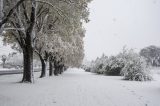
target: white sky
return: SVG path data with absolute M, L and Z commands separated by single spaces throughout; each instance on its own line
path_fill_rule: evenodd
M 103 52 L 107 55 L 114 55 L 121 51 L 124 45 L 127 45 L 127 48 L 136 48 L 134 49 L 138 51 L 141 48 L 151 45 L 155 45 L 160 46 L 160 0 L 93 0 L 93 1 L 90 5 L 90 19 L 91 21 L 86 25 L 87 34 L 86 32 L 85 43 L 85 50 L 86 58 L 89 60 L 95 59 L 97 56 L 101 56 Z

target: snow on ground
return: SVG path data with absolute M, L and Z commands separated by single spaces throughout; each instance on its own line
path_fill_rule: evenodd
M 7 71 L 18 70 L 14 68 L 7 69 L 9 68 L 0 68 L 0 71 Z
M 98 75 L 91 73 L 84 72 L 84 70 L 78 69 L 69 69 L 68 71 L 63 74 L 64 75 L 58 76 L 48 77 L 41 79 L 38 78 L 39 74 L 38 72 L 35 76 L 36 78 L 35 84 L 27 84 L 19 83 L 17 82 L 21 80 L 22 75 L 10 75 L 0 76 L 0 106 L 160 106 L 160 80 L 157 80 L 158 76 L 156 80 L 150 82 L 144 82 L 126 81 L 122 80 L 122 77 L 110 76 L 106 76 Z M 160 79 L 160 75 L 159 74 L 159 79 Z
M 22 70 L 24 69 L 18 68 L 20 69 L 12 68 L 4 68 L 0 66 L 0 72 L 3 71 L 13 71 Z M 35 70 L 40 69 L 40 67 L 34 67 Z
M 14 68 L 3 68 L 0 64 L 0 71 L 6 71 L 17 70 Z

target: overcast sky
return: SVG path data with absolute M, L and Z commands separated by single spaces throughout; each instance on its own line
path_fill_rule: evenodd
M 155 45 L 160 46 L 160 0 L 93 0 L 93 1 L 90 5 L 90 19 L 91 21 L 86 25 L 87 34 L 86 32 L 85 43 L 85 54 L 87 59 L 90 60 L 94 59 L 98 56 L 101 56 L 103 52 L 107 55 L 114 55 L 121 51 L 124 45 L 127 45 L 128 48 L 134 48 L 137 52 L 141 48 L 145 47 L 149 45 Z

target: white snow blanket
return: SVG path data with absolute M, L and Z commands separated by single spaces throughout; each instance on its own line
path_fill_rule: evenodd
M 36 74 L 35 84 L 30 84 L 18 83 L 21 79 L 22 75 L 10 75 L 0 76 L 0 106 L 160 106 L 160 75 L 156 75 L 156 80 L 148 82 L 144 82 L 128 81 L 122 80 L 122 77 L 97 75 L 92 73 L 83 72 L 85 70 L 77 69 L 70 69 L 60 76 L 47 77 L 42 79 L 38 79 L 39 73 Z

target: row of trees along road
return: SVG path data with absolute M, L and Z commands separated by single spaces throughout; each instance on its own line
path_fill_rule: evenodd
M 34 82 L 33 73 L 33 62 L 34 52 L 38 56 L 42 64 L 41 78 L 46 76 L 46 62 L 49 61 L 49 74 L 51 77 L 54 73 L 56 75 L 62 71 L 64 67 L 73 66 L 79 67 L 82 61 L 84 56 L 83 49 L 83 38 L 85 34 L 85 30 L 83 27 L 83 23 L 89 21 L 88 17 L 89 13 L 88 4 L 91 0 L 1 0 L 3 3 L 3 10 L 0 12 L 4 14 L 3 15 L 0 25 L 1 29 L 5 29 L 5 33 L 3 33 L 4 37 L 3 41 L 10 44 L 16 48 L 18 48 L 22 51 L 23 55 L 23 61 L 24 65 L 23 76 L 22 82 Z M 53 72 L 53 66 L 55 70 Z

